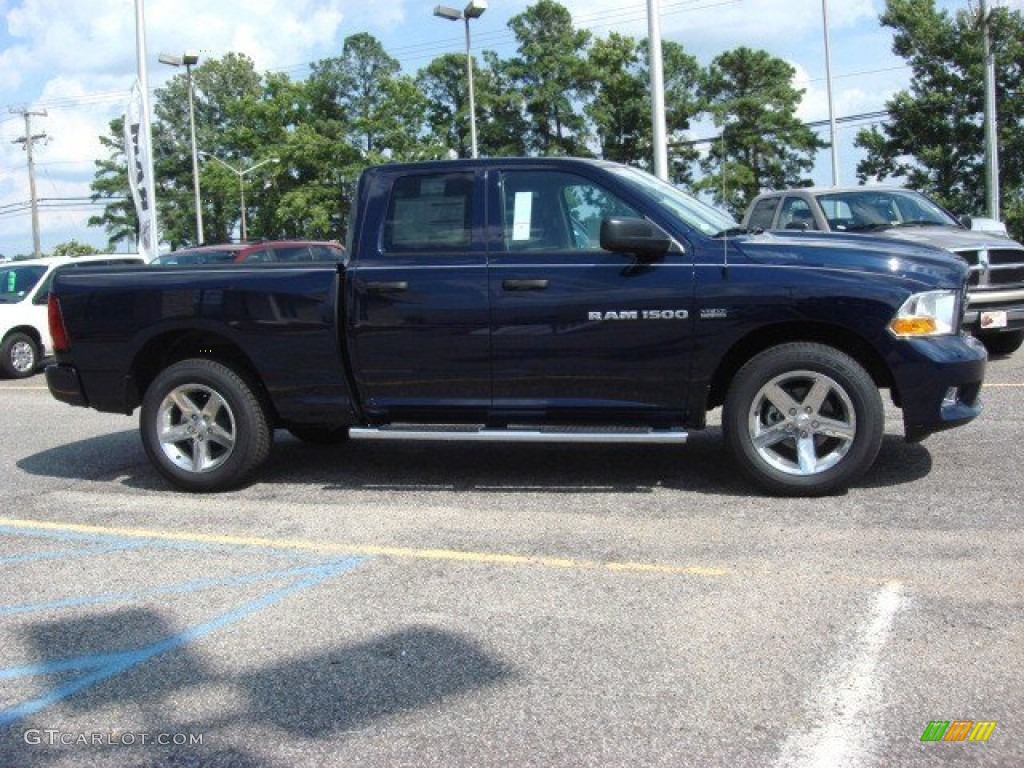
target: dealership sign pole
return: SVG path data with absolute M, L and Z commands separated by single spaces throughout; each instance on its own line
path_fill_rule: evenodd
M 144 0 L 135 0 L 137 59 L 137 79 L 125 117 L 126 151 L 129 167 L 129 175 L 139 223 L 139 249 L 149 260 L 158 255 L 159 235 L 156 208 L 150 103 L 149 98 L 144 12 Z

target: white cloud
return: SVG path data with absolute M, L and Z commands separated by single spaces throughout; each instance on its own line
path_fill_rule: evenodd
M 110 119 L 123 111 L 136 71 L 135 13 L 133 0 L 0 0 L 0 88 L 8 105 L 47 109 L 47 117 L 33 118 L 33 132 L 46 131 L 51 141 L 36 146 L 38 196 L 87 197 L 96 159 L 105 155 L 97 137 L 107 133 Z M 248 0 L 244 3 L 219 3 L 208 0 L 146 0 L 145 9 L 150 87 L 156 87 L 176 72 L 156 63 L 158 53 L 198 49 L 204 58 L 218 58 L 233 50 L 252 57 L 259 71 L 303 66 L 309 62 L 337 53 L 344 36 L 360 30 L 342 27 L 351 15 L 364 29 L 401 19 L 405 0 L 389 4 L 389 13 L 361 0 Z M 5 112 L 0 117 L 0 206 L 22 203 L 29 199 L 25 153 L 11 141 L 24 134 L 24 123 Z M 73 236 L 99 244 L 105 239 L 100 229 L 85 230 L 86 213 L 41 212 L 44 247 Z M 30 250 L 30 218 L 26 216 L 0 216 L 0 252 L 10 253 Z
M 660 23 L 663 37 L 678 41 L 691 51 L 714 53 L 741 46 L 772 48 L 782 39 L 796 40 L 810 34 L 820 37 L 822 30 L 822 6 L 819 0 L 692 0 L 689 2 L 662 2 Z M 577 27 L 589 28 L 601 35 L 614 31 L 639 36 L 647 35 L 647 15 L 645 5 L 638 3 L 625 7 L 620 0 L 561 0 L 571 13 Z M 882 7 L 881 0 L 840 0 L 829 5 L 830 31 L 838 32 L 868 20 L 877 19 Z

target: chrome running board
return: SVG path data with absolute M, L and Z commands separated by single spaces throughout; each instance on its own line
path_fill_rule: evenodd
M 687 441 L 688 433 L 682 430 L 670 430 L 615 428 L 610 429 L 562 427 L 526 428 L 512 427 L 501 429 L 473 427 L 387 426 L 383 427 L 352 427 L 349 432 L 351 439 L 388 440 L 522 442 L 603 443 L 682 444 Z

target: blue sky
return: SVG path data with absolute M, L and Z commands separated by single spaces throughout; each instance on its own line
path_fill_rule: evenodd
M 111 119 L 123 112 L 135 74 L 135 0 L 0 0 L 0 254 L 12 255 L 31 251 L 31 218 L 19 205 L 29 199 L 25 152 L 14 141 L 24 134 L 24 121 L 10 109 L 47 110 L 47 116 L 33 118 L 33 133 L 45 132 L 50 140 L 36 145 L 37 193 L 40 198 L 79 198 L 87 196 L 95 160 L 104 155 L 98 141 Z M 151 89 L 158 86 L 176 71 L 156 61 L 158 53 L 195 49 L 215 57 L 234 50 L 251 56 L 259 70 L 284 71 L 297 79 L 305 76 L 309 62 L 337 54 L 346 35 L 370 31 L 411 74 L 441 53 L 463 50 L 462 25 L 432 17 L 432 0 L 145 0 Z M 743 45 L 767 50 L 791 63 L 797 70 L 797 85 L 807 90 L 799 115 L 808 121 L 827 118 L 821 0 L 661 0 L 663 38 L 679 43 L 705 64 L 721 52 Z M 888 96 L 908 84 L 909 70 L 891 52 L 891 35 L 877 23 L 885 0 L 829 0 L 836 116 L 881 111 Z M 646 0 L 563 0 L 578 26 L 601 36 L 616 31 L 639 37 L 646 36 Z M 67 206 L 40 210 L 42 250 L 73 238 L 102 247 L 105 233 L 84 223 L 94 209 Z M 516 51 L 507 20 L 529 4 L 518 0 L 490 0 L 489 9 L 472 26 L 474 52 L 490 49 L 507 58 Z M 852 183 L 858 154 L 851 142 L 861 124 L 842 125 L 838 139 L 842 183 Z M 815 167 L 814 182 L 829 183 L 829 157 L 825 151 Z M 939 0 L 939 6 L 951 10 L 967 7 L 970 0 Z M 1022 9 L 1024 0 L 1000 0 L 1002 5 Z

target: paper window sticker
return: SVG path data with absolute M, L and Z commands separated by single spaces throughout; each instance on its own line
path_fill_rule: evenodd
M 533 193 L 528 191 L 526 192 L 516 192 L 514 199 L 513 230 L 512 237 L 513 241 L 522 241 L 530 239 Z

